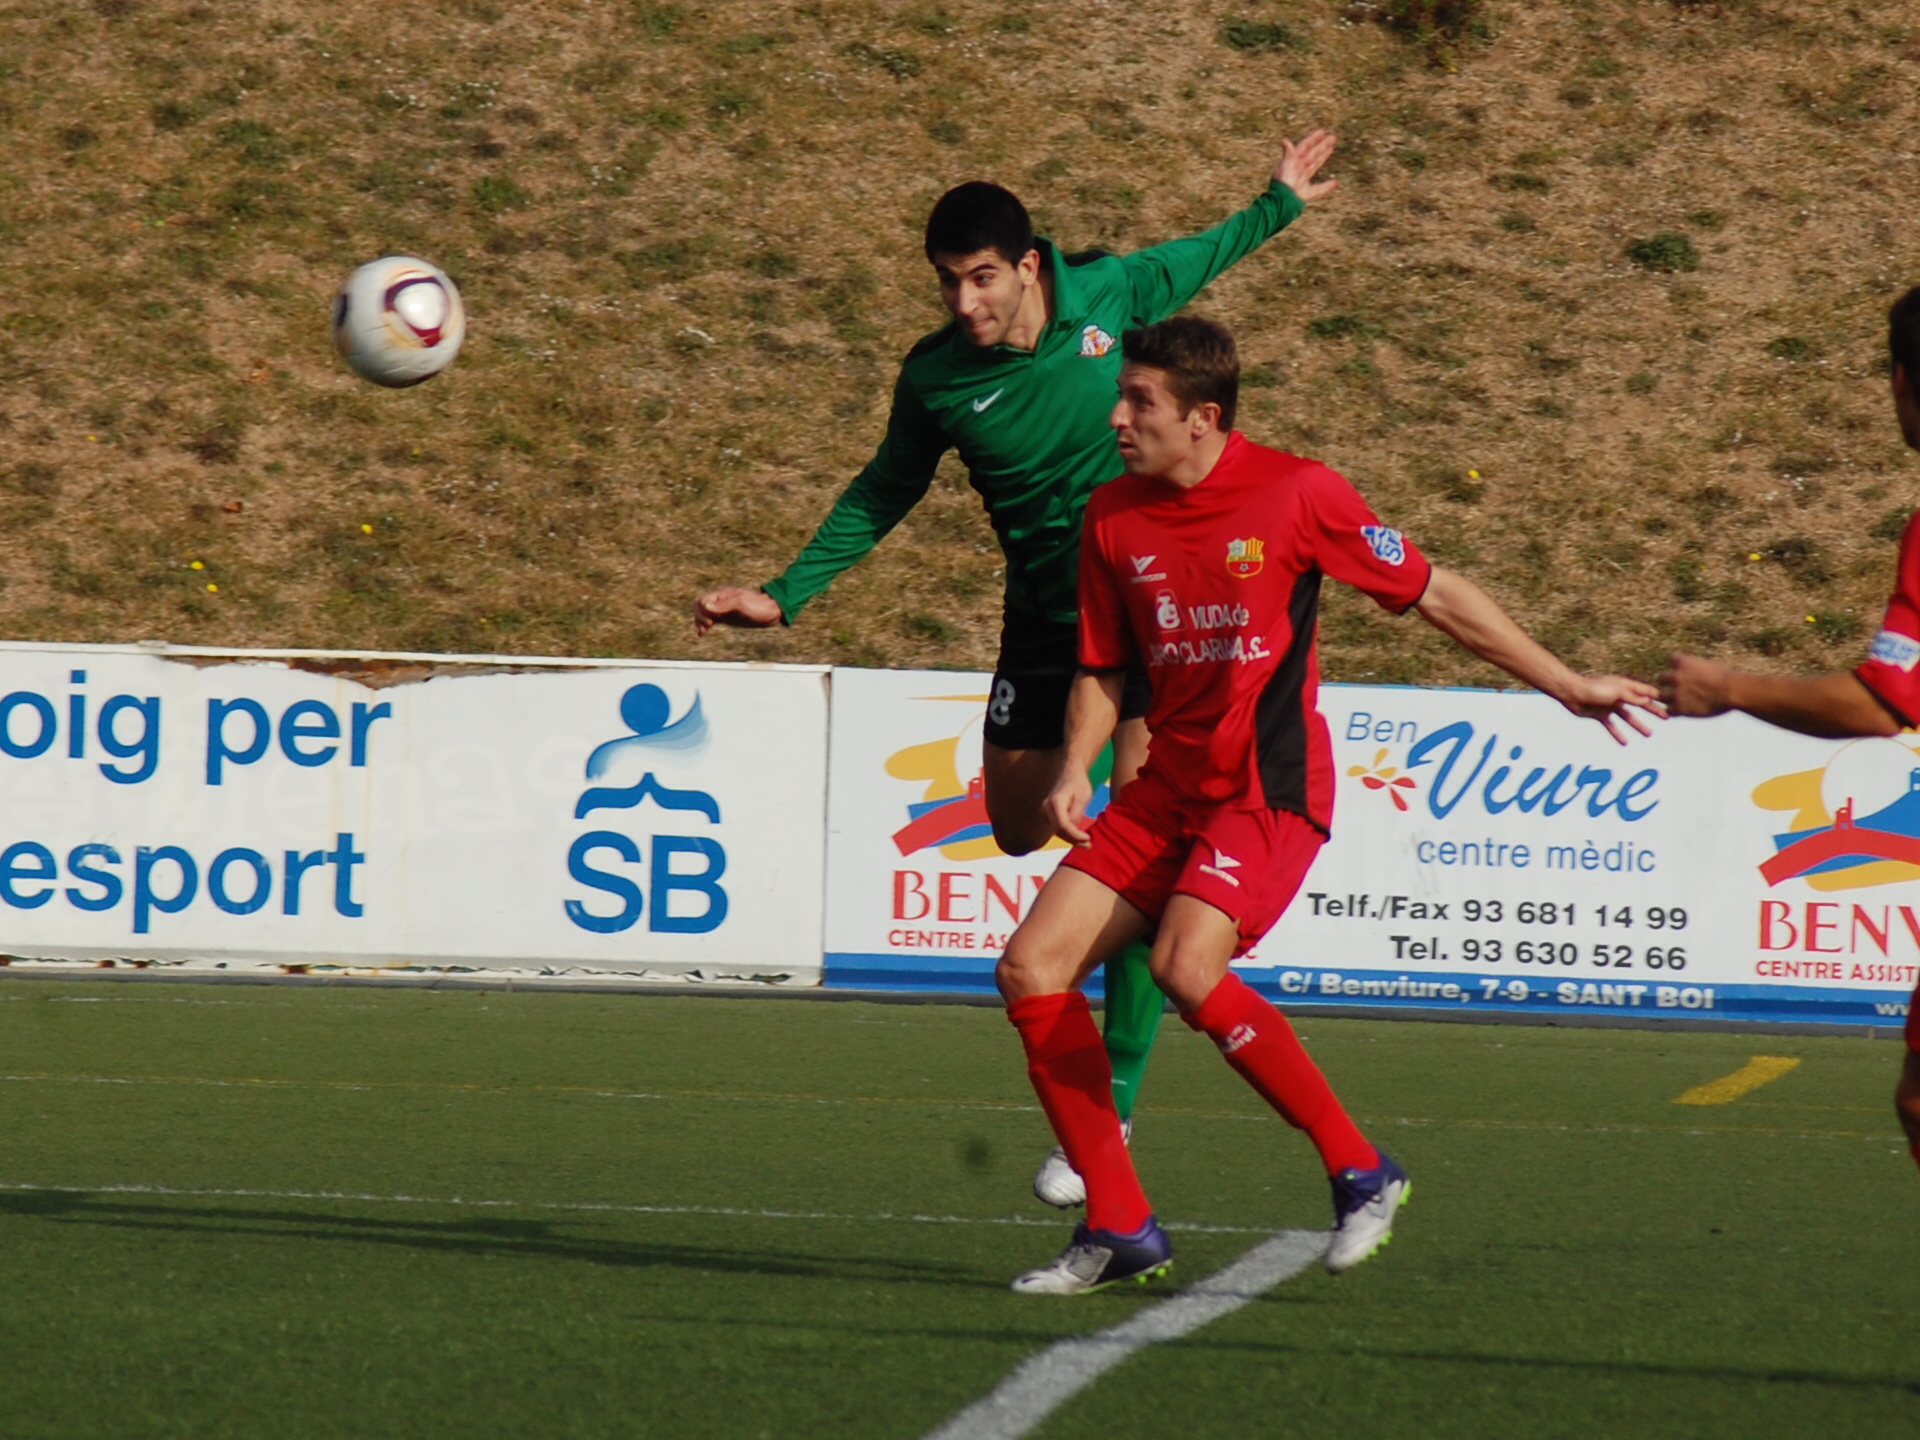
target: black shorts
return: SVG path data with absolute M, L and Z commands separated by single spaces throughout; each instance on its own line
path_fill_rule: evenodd
M 1077 668 L 1077 627 L 1010 615 L 1003 623 L 1000 652 L 993 679 L 983 738 L 989 744 L 1010 750 L 1051 749 L 1064 745 L 1067 700 Z M 1146 669 L 1137 662 L 1126 671 L 1120 714 L 1122 721 L 1144 717 L 1152 696 Z

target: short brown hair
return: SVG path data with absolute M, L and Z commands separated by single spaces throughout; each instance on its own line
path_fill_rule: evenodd
M 1240 369 L 1235 343 L 1230 331 L 1220 323 L 1198 317 L 1177 317 L 1122 334 L 1122 352 L 1126 362 L 1163 371 L 1173 397 L 1190 413 L 1198 404 L 1213 403 L 1220 407 L 1219 429 L 1230 433 L 1235 418 Z
M 1909 382 L 1920 387 L 1920 285 L 1906 292 L 1891 308 L 1889 314 L 1889 341 L 1892 364 L 1906 372 Z

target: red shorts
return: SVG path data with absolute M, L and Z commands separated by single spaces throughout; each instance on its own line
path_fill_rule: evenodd
M 1157 924 L 1173 894 L 1189 894 L 1237 920 L 1239 936 L 1234 955 L 1244 954 L 1278 920 L 1293 898 L 1326 838 L 1322 831 L 1294 812 L 1267 809 L 1241 810 L 1186 801 L 1165 782 L 1149 772 L 1123 788 L 1090 827 L 1091 844 L 1071 850 L 1062 863 L 1108 886 Z

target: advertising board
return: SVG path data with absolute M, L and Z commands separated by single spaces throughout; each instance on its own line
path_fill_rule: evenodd
M 1059 841 L 1028 856 L 1007 856 L 993 841 L 982 794 L 982 737 L 992 676 L 980 673 L 835 669 L 833 678 L 827 873 L 826 968 L 829 985 L 988 992 L 997 955 L 1066 850 Z
M 1624 747 L 1539 694 L 1332 684 L 1321 691 L 1337 766 L 1335 830 L 1288 914 L 1239 964 L 1246 979 L 1285 1002 L 1505 1013 L 1572 1013 L 1901 1025 L 1920 964 L 1920 761 L 1915 738 L 1838 742 L 1788 735 L 1742 717 L 1663 724 Z M 988 676 L 835 671 L 825 974 L 828 985 L 989 991 L 994 956 L 1059 859 L 1058 847 L 1016 860 L 994 847 L 976 791 Z
M 74 647 L 0 645 L 0 950 L 17 957 L 361 966 L 510 967 L 550 972 L 722 974 L 816 980 L 819 972 L 827 707 L 823 668 L 244 654 L 138 647 Z

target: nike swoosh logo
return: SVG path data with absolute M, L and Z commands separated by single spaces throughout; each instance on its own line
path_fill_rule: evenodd
M 975 413 L 984 413 L 1004 392 L 1005 387 L 982 399 L 977 399 L 972 402 L 972 408 Z

